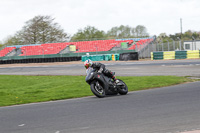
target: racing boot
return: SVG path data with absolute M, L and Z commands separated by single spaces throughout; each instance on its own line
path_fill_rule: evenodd
M 118 84 L 119 82 L 118 78 L 117 80 L 115 76 L 112 77 L 112 78 L 115 83 Z

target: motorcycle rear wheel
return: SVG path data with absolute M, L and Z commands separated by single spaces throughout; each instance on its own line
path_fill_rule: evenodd
M 105 97 L 105 90 L 101 84 L 97 81 L 93 81 L 90 85 L 90 88 L 93 94 L 99 98 L 101 98 Z
M 118 81 L 123 85 L 121 85 L 117 86 L 119 94 L 122 95 L 126 95 L 128 92 L 128 88 L 126 84 L 121 80 Z

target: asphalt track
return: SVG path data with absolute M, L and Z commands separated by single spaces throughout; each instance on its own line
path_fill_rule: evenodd
M 91 97 L 51 102 L 38 103 L 0 108 L 0 133 L 97 133 L 101 132 L 110 133 L 176 133 L 188 130 L 200 130 L 200 82 L 193 82 L 174 86 L 159 88 L 148 90 L 134 92 L 130 92 L 125 96 L 116 96 L 100 99 L 93 96 Z M 182 76 L 184 75 L 200 77 L 200 60 L 179 60 L 175 61 L 152 61 L 124 62 L 122 64 L 119 62 L 109 63 L 107 64 L 108 68 L 117 72 L 117 75 L 131 75 L 135 76 L 146 75 L 177 75 Z M 37 75 L 52 75 L 56 74 L 56 70 L 61 75 L 69 74 L 73 73 L 75 75 L 84 75 L 84 72 L 78 73 L 83 70 L 82 68 L 82 64 L 79 63 L 75 64 L 64 64 L 59 65 L 55 64 L 49 66 L 45 65 L 19 66 L 1 66 L 0 70 L 0 74 L 14 74 Z M 146 69 L 153 71 L 145 74 Z M 129 72 L 130 70 L 134 70 L 137 69 L 137 71 Z M 67 74 L 63 72 L 67 70 Z
M 115 72 L 117 76 L 145 76 L 162 75 L 166 75 L 187 76 L 193 76 L 200 77 L 200 59 L 196 59 L 194 60 L 179 60 L 157 61 L 130 61 L 104 62 L 102 62 L 106 64 L 107 68 Z M 0 74 L 21 75 L 85 75 L 85 70 L 82 62 L 76 62 L 72 63 L 64 63 L 38 64 L 25 64 L 24 66 L 20 65 L 0 65 Z

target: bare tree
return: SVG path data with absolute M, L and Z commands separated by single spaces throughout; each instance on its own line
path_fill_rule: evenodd
M 60 26 L 58 23 L 54 23 L 54 21 L 55 19 L 50 16 L 42 16 L 38 15 L 40 16 L 36 16 L 25 23 L 25 25 L 21 30 L 16 33 L 14 37 L 10 38 L 13 40 L 13 38 L 17 39 L 21 44 L 30 44 L 47 43 L 60 42 L 67 41 L 68 37 L 69 38 L 62 28 Z

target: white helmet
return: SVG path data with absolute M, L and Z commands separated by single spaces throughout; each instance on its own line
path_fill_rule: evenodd
M 84 63 L 85 68 L 87 69 L 92 65 L 92 61 L 89 59 L 87 59 Z

